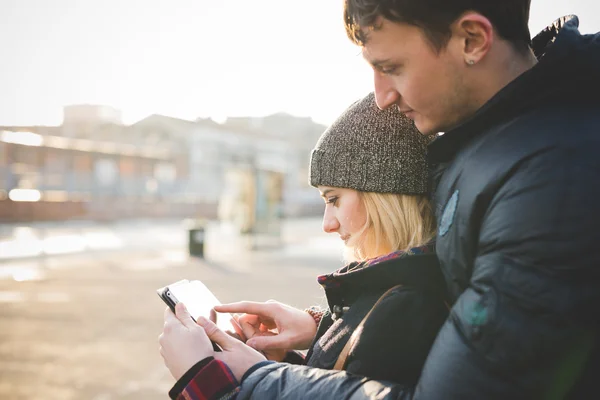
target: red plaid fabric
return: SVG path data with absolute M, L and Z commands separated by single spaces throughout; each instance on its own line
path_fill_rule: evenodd
M 198 372 L 181 393 L 178 395 L 177 400 L 231 400 L 236 397 L 240 389 L 239 384 L 231 371 L 226 364 L 218 360 L 212 360 Z

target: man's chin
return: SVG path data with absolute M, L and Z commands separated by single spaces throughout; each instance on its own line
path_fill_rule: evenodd
M 429 124 L 423 123 L 423 122 L 416 119 L 414 120 L 413 121 L 415 126 L 419 132 L 425 135 L 429 135 L 430 133 L 430 128 Z
M 439 129 L 439 128 L 430 123 L 426 122 L 428 121 L 423 121 L 418 118 L 414 120 L 415 127 L 416 127 L 418 131 L 424 135 L 428 135 L 437 134 L 443 131 Z

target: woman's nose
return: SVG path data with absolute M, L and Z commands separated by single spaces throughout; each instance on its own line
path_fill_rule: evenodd
M 336 232 L 339 228 L 339 223 L 337 219 L 329 209 L 329 207 L 327 207 L 324 214 L 323 221 L 323 231 L 327 233 L 331 233 Z

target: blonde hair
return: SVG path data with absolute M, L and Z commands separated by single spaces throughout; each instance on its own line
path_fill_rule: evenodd
M 431 241 L 435 236 L 435 220 L 430 203 L 426 195 L 414 195 L 368 192 L 358 192 L 366 213 L 366 222 L 359 232 L 351 237 L 347 244 L 347 252 L 345 256 L 348 261 L 362 261 L 374 258 L 397 251 L 405 251 L 415 247 L 421 246 Z

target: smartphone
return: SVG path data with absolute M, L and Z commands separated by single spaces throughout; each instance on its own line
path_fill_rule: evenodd
M 175 305 L 180 302 L 184 303 L 192 318 L 196 321 L 198 317 L 202 316 L 208 319 L 214 306 L 221 304 L 214 294 L 201 282 L 197 280 L 190 281 L 186 279 L 171 284 L 157 290 L 157 294 L 170 308 L 175 313 Z M 217 318 L 216 325 L 223 331 L 236 335 L 237 322 L 230 313 L 217 313 Z M 218 345 L 213 342 L 213 347 L 215 351 L 221 351 Z

